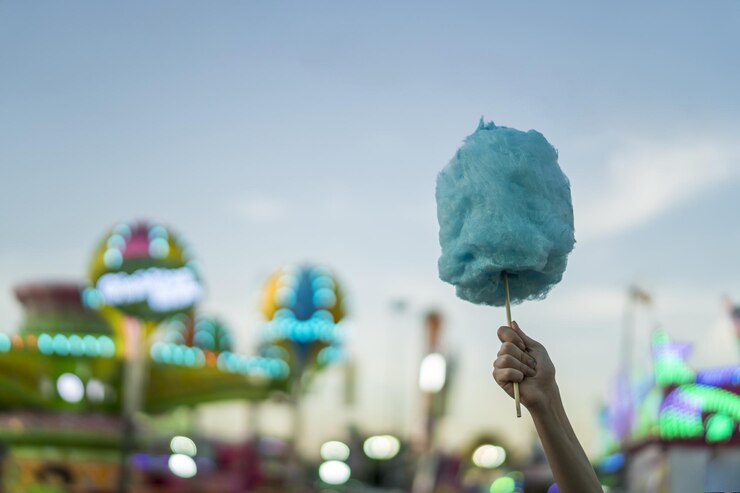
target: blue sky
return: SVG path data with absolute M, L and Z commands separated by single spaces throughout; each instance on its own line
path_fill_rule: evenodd
M 578 243 L 563 281 L 546 301 L 516 307 L 514 317 L 550 347 L 579 432 L 588 442 L 593 435 L 592 410 L 614 369 L 625 286 L 640 282 L 656 296 L 656 309 L 641 320 L 646 334 L 651 320 L 661 320 L 673 335 L 697 341 L 696 363 L 704 366 L 738 361 L 719 302 L 724 293 L 740 299 L 740 229 L 736 225 L 740 201 L 740 66 L 738 62 L 740 4 L 734 1 L 696 2 L 515 4 L 500 2 L 89 2 L 0 2 L 0 227 L 0 326 L 12 331 L 20 317 L 9 288 L 23 279 L 83 277 L 93 245 L 108 227 L 120 219 L 152 217 L 170 224 L 191 240 L 202 262 L 209 293 L 204 308 L 228 319 L 246 351 L 253 344 L 259 321 L 254 307 L 263 278 L 285 262 L 312 260 L 334 267 L 352 296 L 353 325 L 347 346 L 359 363 L 362 392 L 357 414 L 370 428 L 415 427 L 415 367 L 421 354 L 420 315 L 433 305 L 447 313 L 447 342 L 461 360 L 455 400 L 442 440 L 454 447 L 479 430 L 498 429 L 518 445 L 532 437 L 528 422 L 510 419 L 510 405 L 490 380 L 489 369 L 496 352 L 495 329 L 504 317 L 500 310 L 473 306 L 456 299 L 452 288 L 436 280 L 437 232 L 433 194 L 435 177 L 482 115 L 504 125 L 541 131 L 559 149 L 561 165 L 572 181 Z M 309 413 L 325 413 L 338 377 L 330 372 L 311 398 Z M 392 317 L 389 302 L 399 296 L 410 301 L 409 313 Z M 320 426 L 311 432 L 313 441 L 338 433 Z M 387 361 L 402 361 L 396 377 L 390 383 Z M 390 393 L 403 403 L 396 410 L 384 405 Z M 241 411 L 231 407 L 212 412 L 230 416 Z

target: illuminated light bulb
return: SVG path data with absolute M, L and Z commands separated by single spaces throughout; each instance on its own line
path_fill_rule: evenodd
M 72 373 L 64 373 L 57 379 L 57 383 L 56 385 L 59 396 L 65 401 L 71 403 L 76 403 L 81 401 L 84 396 L 84 385 L 81 379 L 76 375 Z
M 327 288 L 321 288 L 316 291 L 313 296 L 313 304 L 318 308 L 332 308 L 336 303 L 336 296 L 333 291 Z
M 333 315 L 327 310 L 322 309 L 317 311 L 312 315 L 312 319 L 323 322 L 333 325 L 334 321 Z
M 116 249 L 121 250 L 125 247 L 126 241 L 120 234 L 112 234 L 107 241 L 107 245 L 108 249 Z
M 212 334 L 208 332 L 204 331 L 200 331 L 195 334 L 193 342 L 200 347 L 204 347 L 211 350 L 215 350 L 215 340 Z
M 154 225 L 149 228 L 148 234 L 148 238 L 150 241 L 157 238 L 162 239 L 168 239 L 169 237 L 167 230 L 161 225 Z
M 174 454 L 169 457 L 168 466 L 171 472 L 175 475 L 181 478 L 185 478 L 185 479 L 194 477 L 197 473 L 197 466 L 192 457 L 182 454 Z
M 191 367 L 195 366 L 196 362 L 196 354 L 193 348 L 189 348 L 185 350 L 184 363 L 187 366 Z
M 37 342 L 38 350 L 43 354 L 48 355 L 53 354 L 54 350 L 54 343 L 53 338 L 48 334 L 44 333 L 39 335 Z M 0 336 L 0 351 L 4 350 L 2 349 L 2 336 Z
M 71 355 L 76 356 L 82 356 L 84 353 L 84 348 L 82 338 L 77 335 L 71 335 L 68 339 L 69 347 L 69 351 Z
M 290 310 L 286 308 L 281 308 L 275 312 L 275 318 L 278 319 L 283 319 L 294 320 L 295 318 L 295 314 Z
M 323 288 L 334 290 L 336 286 L 332 278 L 326 275 L 320 275 L 312 280 L 312 287 L 316 290 Z
M 153 343 L 150 349 L 150 355 L 152 359 L 156 362 L 161 362 L 162 360 L 161 356 L 162 354 L 162 348 L 164 344 L 160 342 L 156 342 L 154 343 Z
M 104 263 L 107 268 L 113 269 L 117 269 L 121 267 L 123 263 L 123 256 L 120 250 L 113 248 L 106 250 L 104 257 Z
M 82 295 L 82 300 L 84 305 L 89 308 L 94 310 L 98 309 L 102 306 L 103 302 L 102 297 L 96 288 L 88 287 L 83 290 Z
M 87 382 L 86 388 L 86 394 L 88 398 L 92 402 L 100 402 L 104 401 L 105 397 L 105 388 L 104 384 L 100 380 L 92 379 Z
M 176 365 L 182 365 L 184 361 L 184 350 L 183 346 L 177 345 L 173 345 L 172 350 L 172 363 Z
M 446 378 L 446 360 L 440 353 L 430 353 L 422 361 L 419 374 L 419 387 L 424 392 L 435 393 L 440 391 L 444 386 Z
M 488 444 L 485 444 L 478 447 L 474 452 L 472 456 L 472 459 L 475 465 L 482 468 L 493 469 L 498 467 L 503 464 L 506 458 L 506 451 L 501 447 Z
M 372 436 L 365 440 L 363 446 L 363 450 L 369 458 L 377 460 L 389 460 L 396 456 L 400 449 L 400 442 L 396 437 L 389 435 L 379 435 L 377 436 Z
M 296 302 L 296 294 L 295 290 L 290 287 L 285 286 L 280 288 L 276 291 L 275 298 L 280 306 L 293 306 Z
M 25 340 L 25 344 L 29 349 L 36 350 L 38 349 L 37 342 L 37 337 L 34 335 L 30 334 L 26 336 Z
M 60 355 L 65 356 L 69 354 L 69 346 L 67 338 L 61 334 L 56 334 L 53 339 L 53 349 L 56 354 Z
M 282 287 L 286 287 L 294 286 L 298 281 L 296 276 L 286 271 L 286 273 L 280 276 L 278 280 L 278 286 Z
M 205 331 L 214 332 L 216 328 L 214 324 L 209 320 L 205 319 L 199 319 L 195 324 L 195 330 L 198 331 Z
M 282 363 L 281 361 L 282 372 L 282 376 L 283 378 L 287 378 L 290 374 L 290 365 L 283 361 Z
M 168 364 L 172 363 L 172 345 L 168 344 L 163 344 L 160 351 L 160 357 L 162 362 Z
M 335 460 L 340 461 L 346 461 L 351 453 L 348 445 L 340 441 L 329 441 L 321 445 L 320 454 L 325 461 Z
M 318 471 L 320 479 L 325 483 L 333 485 L 340 485 L 346 483 L 349 479 L 351 475 L 351 470 L 349 466 L 343 462 L 335 460 L 330 460 L 321 464 Z
M 82 338 L 83 350 L 86 355 L 91 357 L 98 356 L 99 352 L 98 342 L 94 336 L 90 335 L 86 335 Z
M 18 334 L 14 334 L 11 338 L 11 346 L 12 346 L 16 348 L 21 348 L 24 346 L 24 342 L 22 337 Z
M 23 338 L 19 335 L 21 334 L 13 334 L 10 338 L 10 345 L 15 348 L 19 349 L 23 347 Z
M 197 454 L 197 449 L 196 445 L 193 440 L 188 437 L 184 436 L 174 436 L 170 442 L 170 447 L 171 451 L 175 454 L 181 454 L 193 457 Z
M 230 354 L 228 358 L 226 360 L 226 366 L 227 370 L 233 372 L 237 372 L 239 371 L 240 361 L 237 355 L 231 354 Z
M 207 361 L 207 359 L 206 355 L 202 350 L 198 349 L 196 352 L 196 366 L 201 367 L 205 366 Z
M 160 259 L 165 258 L 169 255 L 170 251 L 170 247 L 168 241 L 163 238 L 155 238 L 150 241 L 148 249 L 150 255 L 155 258 Z
M 6 334 L 2 333 L 0 333 L 0 352 L 7 352 L 11 350 L 12 345 L 10 337 Z
M 106 336 L 101 336 L 97 338 L 98 345 L 98 349 L 101 356 L 106 357 L 110 357 L 114 356 L 115 352 L 115 345 L 113 341 L 110 337 Z
M 341 354 L 340 350 L 335 347 L 330 346 L 323 349 L 318 353 L 317 358 L 317 362 L 322 365 L 327 365 L 340 359 Z
M 125 238 L 130 238 L 131 234 L 131 229 L 129 225 L 125 223 L 120 223 L 114 227 L 113 230 L 114 233 L 122 236 Z

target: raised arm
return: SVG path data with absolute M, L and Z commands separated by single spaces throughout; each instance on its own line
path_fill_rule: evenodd
M 571 426 L 564 409 L 555 379 L 555 368 L 544 346 L 526 335 L 519 327 L 515 321 L 511 327 L 503 326 L 498 329 L 498 336 L 502 344 L 494 363 L 493 378 L 513 398 L 513 382 L 519 382 L 520 399 L 530 412 L 559 490 L 563 493 L 601 493 L 602 489 L 599 481 Z

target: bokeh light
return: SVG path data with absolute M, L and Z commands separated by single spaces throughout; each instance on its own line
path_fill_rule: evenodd
M 324 482 L 331 485 L 340 485 L 346 483 L 349 479 L 351 475 L 351 469 L 346 463 L 336 460 L 330 460 L 321 464 L 318 471 L 320 479 Z
M 106 395 L 105 384 L 99 380 L 95 379 L 92 379 L 87 382 L 86 389 L 86 394 L 89 401 L 94 402 L 104 402 Z
M 174 436 L 170 442 L 170 448 L 173 454 L 181 454 L 193 457 L 196 455 L 197 451 L 196 445 L 193 440 L 188 437 L 184 436 Z
M 721 414 L 714 414 L 707 419 L 706 426 L 706 438 L 708 442 L 717 442 L 729 440 L 732 436 L 737 423 L 733 417 Z
M 424 357 L 420 366 L 419 379 L 419 388 L 424 392 L 434 393 L 438 392 L 444 387 L 446 379 L 446 361 L 443 355 L 436 353 L 431 353 Z
M 344 461 L 347 460 L 350 454 L 350 449 L 348 445 L 340 441 L 330 441 L 323 443 L 320 449 L 321 458 L 327 461 L 334 460 Z
M 496 479 L 491 485 L 490 489 L 490 493 L 513 493 L 516 488 L 516 483 L 514 479 L 508 476 L 503 476 Z
M 76 375 L 72 373 L 63 373 L 57 380 L 56 386 L 59 396 L 65 401 L 71 403 L 78 403 L 83 399 L 85 391 L 84 385 L 81 379 Z
M 369 458 L 377 460 L 389 460 L 396 456 L 400 449 L 400 441 L 395 437 L 391 435 L 379 435 L 377 436 L 372 436 L 366 439 L 363 445 L 363 450 Z
M 506 459 L 506 452 L 502 447 L 489 444 L 485 444 L 476 448 L 472 456 L 472 460 L 475 465 L 482 468 L 491 469 L 496 468 L 503 464 Z
M 10 338 L 7 334 L 1 333 L 0 334 L 0 352 L 9 352 L 12 346 Z
M 174 454 L 169 457 L 168 466 L 172 473 L 177 476 L 185 479 L 194 477 L 197 473 L 197 466 L 192 457 L 182 454 Z

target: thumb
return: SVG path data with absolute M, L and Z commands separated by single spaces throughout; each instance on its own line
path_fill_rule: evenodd
M 520 336 L 525 343 L 526 346 L 530 348 L 541 346 L 541 344 L 524 333 L 516 321 L 512 321 L 512 327 Z

